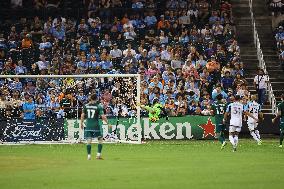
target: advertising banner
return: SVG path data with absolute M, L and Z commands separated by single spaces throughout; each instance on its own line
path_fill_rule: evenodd
M 149 139 L 206 139 L 211 139 L 215 138 L 215 118 L 208 116 L 186 116 L 182 117 L 172 117 L 168 120 L 162 119 L 156 122 L 150 122 L 148 118 L 141 118 L 141 124 L 142 138 Z M 112 126 L 112 130 L 116 130 L 116 132 L 120 140 L 136 140 L 140 131 L 137 127 L 137 119 L 133 118 L 120 118 L 116 129 L 117 119 L 113 118 L 108 118 L 109 122 Z M 76 120 L 65 120 L 65 130 L 68 134 L 68 139 L 77 139 L 80 135 L 79 122 Z M 103 133 L 105 137 L 109 131 L 107 125 L 103 125 Z
M 64 139 L 64 131 L 63 126 L 64 120 L 62 119 L 47 119 L 35 120 L 13 119 L 4 120 L 0 121 L 0 140 L 4 142 L 8 142 L 29 141 L 59 141 Z

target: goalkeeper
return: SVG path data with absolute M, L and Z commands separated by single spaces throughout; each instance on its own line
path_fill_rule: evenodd
M 166 117 L 166 120 L 168 120 L 168 116 L 166 111 L 162 104 L 160 104 L 158 99 L 154 99 L 153 102 L 153 107 L 142 105 L 140 105 L 140 107 L 148 111 L 149 112 L 148 116 L 149 114 L 149 120 L 153 122 L 155 122 L 159 120 L 160 118 L 165 117 Z

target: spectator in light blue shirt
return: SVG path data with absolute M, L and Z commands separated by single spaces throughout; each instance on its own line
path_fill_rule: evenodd
M 87 71 L 89 68 L 89 62 L 87 62 L 87 60 L 85 56 L 82 56 L 81 59 L 77 64 L 77 69 L 79 73 L 83 73 Z
M 157 50 L 156 46 L 152 46 L 151 50 L 148 52 L 148 56 L 150 60 L 150 61 L 154 61 L 156 57 L 160 55 L 160 54 Z
M 154 76 L 153 80 L 149 85 L 150 88 L 158 87 L 161 91 L 163 88 L 163 86 L 161 82 L 159 81 L 157 76 Z
M 90 60 L 92 56 L 95 56 L 97 61 L 101 60 L 100 59 L 100 57 L 99 53 L 97 53 L 95 48 L 93 46 L 92 48 L 91 46 L 90 51 L 87 55 L 87 59 Z
M 80 45 L 80 50 L 82 51 L 86 51 L 84 52 L 88 51 L 90 46 L 89 37 L 85 36 L 82 36 L 77 43 Z
M 199 101 L 199 97 L 194 91 L 190 91 L 188 94 L 187 98 L 188 104 L 190 104 L 194 101 L 198 102 Z
M 85 95 L 83 90 L 80 90 L 78 95 L 76 96 L 78 101 L 79 101 L 80 106 L 81 105 L 84 105 L 87 101 L 88 100 L 88 96 Z
M 182 34 L 179 39 L 179 42 L 184 45 L 185 43 L 186 45 L 189 41 L 189 37 L 186 32 L 182 32 Z
M 56 115 L 60 108 L 60 104 L 57 98 L 56 100 L 54 96 L 51 96 L 49 103 L 47 104 L 47 108 L 48 107 L 50 112 L 52 116 Z
M 212 99 L 215 100 L 216 100 L 217 95 L 222 94 L 223 98 L 226 99 L 227 99 L 228 96 L 227 93 L 225 93 L 222 89 L 220 84 L 218 84 L 214 90 L 212 92 Z
M 101 28 L 101 26 L 98 22 L 94 20 L 94 21 L 91 22 L 90 27 L 90 34 L 93 36 L 99 36 Z
M 23 103 L 22 107 L 23 109 L 24 115 L 23 119 L 27 119 L 34 120 L 35 118 L 35 112 L 36 106 L 34 102 L 33 103 L 33 98 L 30 96 L 29 96 L 27 101 Z
M 149 96 L 149 101 L 152 105 L 154 100 L 154 99 L 158 99 L 159 100 L 159 104 L 160 102 L 163 106 L 165 103 L 165 99 L 163 94 L 160 94 L 158 91 L 157 93 L 155 92 L 156 93 L 151 93 Z
M 143 3 L 137 0 L 134 0 L 132 4 L 132 8 L 135 9 L 140 9 L 144 7 Z
M 105 58 L 103 58 L 101 62 L 101 66 L 103 70 L 110 70 L 113 66 L 112 61 L 108 60 Z
M 53 37 L 57 38 L 59 40 L 64 40 L 65 36 L 65 29 L 63 25 L 58 25 L 52 29 L 52 33 Z
M 92 55 L 94 56 L 91 56 L 89 64 L 90 69 L 92 70 L 96 70 L 100 69 L 101 65 L 101 62 L 97 60 L 96 56 Z
M 218 15 L 217 11 L 212 11 L 212 14 L 210 18 L 209 19 L 209 24 L 213 25 L 213 23 L 214 25 L 216 21 L 220 19 Z
M 22 60 L 20 60 L 19 59 L 18 64 L 15 68 L 15 73 L 16 75 L 20 75 L 23 74 L 23 75 L 27 73 L 27 69 L 24 65 L 23 67 Z
M 144 20 L 147 26 L 152 26 L 156 24 L 157 23 L 157 19 L 154 14 L 154 12 L 150 12 L 148 16 L 146 16 Z
M 8 86 L 10 90 L 15 90 L 22 91 L 23 87 L 21 81 L 20 83 L 19 78 L 14 78 L 14 81 L 10 82 Z
M 105 34 L 104 38 L 101 42 L 101 46 L 105 48 L 106 47 L 110 48 L 112 44 L 111 39 L 110 41 L 110 36 L 107 34 Z
M 283 28 L 284 27 L 280 26 L 277 33 L 276 33 L 275 37 L 277 42 L 279 42 L 283 40 L 284 38 L 284 33 Z
M 42 41 L 39 45 L 39 49 L 42 50 L 48 49 L 52 48 L 52 44 L 49 42 L 47 40 L 45 36 L 43 36 L 42 39 Z

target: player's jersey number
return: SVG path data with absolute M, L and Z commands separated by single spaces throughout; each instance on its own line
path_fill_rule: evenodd
M 241 108 L 237 107 L 233 107 L 233 109 L 232 113 L 238 115 L 236 114 L 241 115 L 242 111 L 241 113 Z
M 97 111 L 93 109 L 89 109 L 88 108 L 87 113 L 88 118 L 92 118 L 91 119 L 95 117 L 96 112 Z
M 218 106 L 220 107 L 216 108 L 216 111 L 218 115 L 220 115 L 224 114 L 224 107 L 222 106 Z
M 258 109 L 253 107 L 250 109 L 250 113 L 255 114 L 259 113 L 258 112 Z

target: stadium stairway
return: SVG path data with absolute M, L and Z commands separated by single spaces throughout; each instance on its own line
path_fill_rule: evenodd
M 251 18 L 249 6 L 249 0 L 232 0 L 233 11 L 233 15 L 237 33 L 236 34 L 237 40 L 240 47 L 241 54 L 240 54 L 242 61 L 244 65 L 245 73 L 245 77 L 248 82 L 248 88 L 251 94 L 256 94 L 256 90 L 253 84 L 253 80 L 256 74 L 257 74 L 257 70 L 259 62 L 257 58 L 257 52 L 256 48 L 254 44 L 253 34 L 253 30 L 251 22 Z M 271 106 L 268 101 L 263 107 L 264 114 L 272 114 Z M 274 51 L 269 48 L 270 47 L 265 47 L 263 50 L 265 54 L 270 54 Z M 272 82 L 276 80 L 272 77 L 271 77 Z M 277 63 L 269 65 L 272 66 L 277 65 L 275 64 Z
M 270 78 L 275 97 L 276 97 L 277 102 L 280 102 L 280 97 L 284 92 L 284 72 L 281 67 L 280 65 L 276 44 L 276 42 L 274 38 L 274 34 L 272 28 L 272 19 L 270 15 L 270 11 L 269 11 L 265 1 L 261 0 L 254 0 L 253 3 L 253 10 L 255 17 L 257 30 L 258 32 L 261 45 L 261 47 L 263 50 L 264 59 L 266 63 L 268 73 L 269 73 Z

